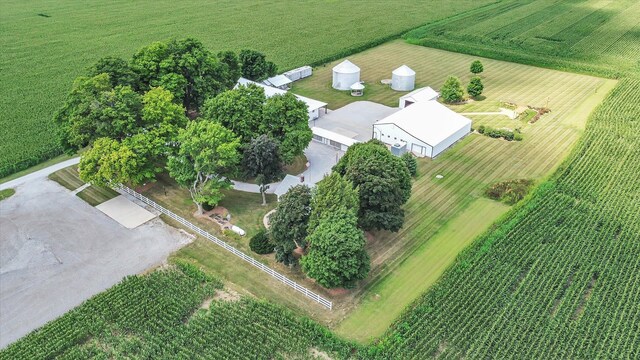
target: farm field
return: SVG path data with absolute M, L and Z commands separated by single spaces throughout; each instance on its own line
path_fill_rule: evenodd
M 640 80 L 625 79 L 621 82 L 590 119 L 584 136 L 570 157 L 549 180 L 540 185 L 531 199 L 503 220 L 495 230 L 481 237 L 461 255 L 443 277 L 399 318 L 378 345 L 382 358 L 409 358 L 426 354 L 448 358 L 638 358 L 640 354 L 640 307 L 640 213 L 638 206 L 640 199 L 640 147 L 640 120 Z
M 615 77 L 640 74 L 640 2 L 633 0 L 526 0 L 510 2 L 503 2 L 495 7 L 487 8 L 459 17 L 425 25 L 402 36 L 411 43 L 511 61 L 586 73 Z
M 65 0 L 25 1 L 3 1 L 0 16 L 0 46 L 3 50 L 0 59 L 0 125 L 5 129 L 0 136 L 0 178 L 60 154 L 55 127 L 51 120 L 54 113 L 61 105 L 74 80 L 100 57 L 113 55 L 128 58 L 138 49 L 152 42 L 169 38 L 196 37 L 214 52 L 250 48 L 264 52 L 283 69 L 309 64 L 365 46 L 371 42 L 398 36 L 412 28 L 488 4 L 494 0 L 462 0 L 453 4 L 445 0 L 359 3 L 337 2 L 329 6 L 323 1 L 308 2 L 294 6 L 287 2 L 262 2 L 258 4 L 250 0 L 205 2 L 193 0 L 177 2 L 168 0 L 135 2 L 123 1 L 95 1 L 81 2 Z M 277 21 L 286 13 L 288 21 Z
M 126 277 L 121 283 L 90 299 L 80 306 L 32 333 L 0 352 L 0 359 L 64 358 L 68 359 L 91 358 L 196 358 L 231 359 L 252 358 L 256 359 L 287 358 L 305 358 L 322 355 L 343 358 L 358 347 L 341 341 L 320 326 L 306 319 L 299 319 L 289 310 L 247 297 L 242 298 L 225 290 L 219 280 L 207 276 L 193 266 L 179 264 L 180 269 L 171 268 L 158 270 L 146 275 Z M 249 322 L 253 327 L 246 327 Z

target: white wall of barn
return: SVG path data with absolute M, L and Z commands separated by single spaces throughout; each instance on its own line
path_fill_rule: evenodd
M 389 145 L 395 144 L 401 141 L 407 143 L 407 150 L 412 152 L 419 156 L 432 157 L 433 149 L 430 145 L 416 138 L 394 124 L 375 124 L 373 130 L 373 137 Z

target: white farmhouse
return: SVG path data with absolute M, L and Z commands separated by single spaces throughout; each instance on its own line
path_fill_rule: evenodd
M 326 103 L 295 94 L 294 94 L 298 99 L 306 103 L 308 108 L 309 116 L 309 122 L 318 118 L 326 112 L 327 103 Z M 253 84 L 260 87 L 264 89 L 265 95 L 268 98 L 275 95 L 281 95 L 287 93 L 287 91 L 270 86 L 255 82 L 244 78 L 240 78 L 234 88 L 236 88 L 239 86 L 248 86 L 249 84 Z
M 430 87 L 424 87 L 415 90 L 399 98 L 399 108 L 405 108 L 405 107 L 418 102 L 436 100 L 439 96 L 438 92 Z
M 375 123 L 373 127 L 373 137 L 391 146 L 397 150 L 403 150 L 410 151 L 419 156 L 433 158 L 471 132 L 471 120 L 453 111 L 436 101 L 420 101 L 412 104 Z

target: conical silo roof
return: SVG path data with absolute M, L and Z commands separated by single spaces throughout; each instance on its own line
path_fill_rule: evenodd
M 343 73 L 355 73 L 360 71 L 360 68 L 348 60 L 345 60 L 339 64 L 332 68 L 334 72 Z

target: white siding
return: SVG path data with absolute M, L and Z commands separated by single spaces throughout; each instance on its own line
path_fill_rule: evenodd
M 432 157 L 433 150 L 431 146 L 416 138 L 406 132 L 400 128 L 393 124 L 374 124 L 374 138 L 379 140 L 389 145 L 392 145 L 401 141 L 407 143 L 407 149 L 413 152 L 417 155 L 422 156 Z
M 433 153 L 433 157 L 437 156 L 437 155 L 448 148 L 458 141 L 471 132 L 471 124 L 469 124 L 452 134 L 444 140 L 434 146 Z

